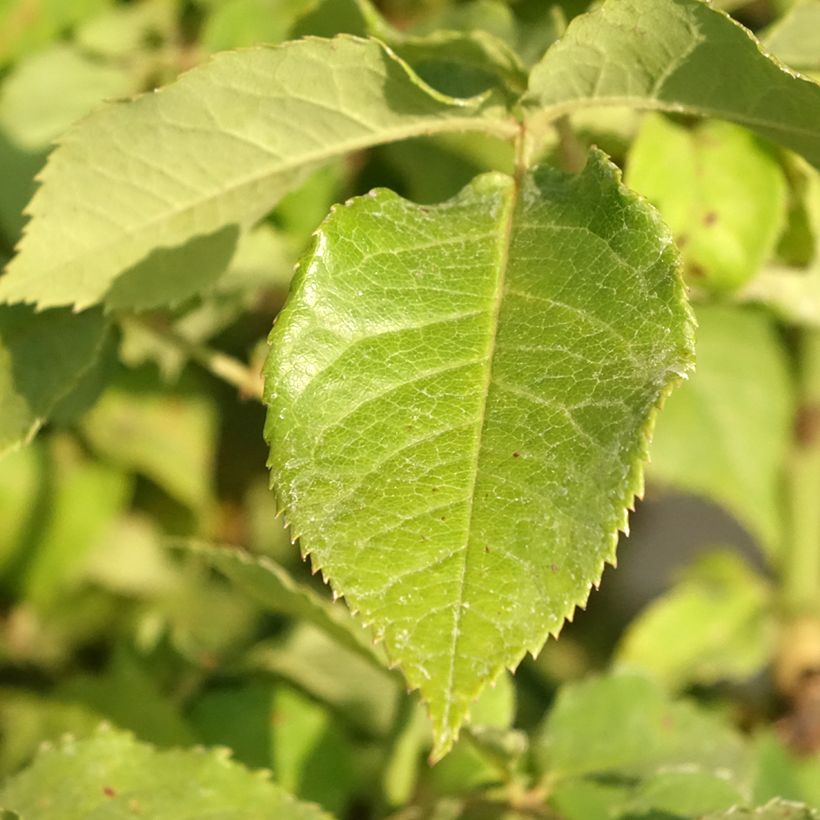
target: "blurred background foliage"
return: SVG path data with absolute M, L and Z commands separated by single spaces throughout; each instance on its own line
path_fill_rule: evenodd
M 820 326 L 820 176 L 804 163 L 731 125 L 614 110 L 578 114 L 556 138 L 547 159 L 572 169 L 591 143 L 601 146 L 625 169 L 626 181 L 660 207 L 681 248 L 698 318 L 698 373 L 671 399 L 659 422 L 646 494 L 620 547 L 620 563 L 560 637 L 481 699 L 456 750 L 433 769 L 424 762 L 431 742 L 424 713 L 366 637 L 308 570 L 277 518 L 267 485 L 262 406 L 201 367 L 216 350 L 259 368 L 272 321 L 285 298 L 293 264 L 331 205 L 380 184 L 424 204 L 448 199 L 481 170 L 510 168 L 510 146 L 476 135 L 411 140 L 360 153 L 317 172 L 241 242 L 232 258 L 204 255 L 215 268 L 212 286 L 175 308 L 123 318 L 98 359 L 33 443 L 0 459 L 0 777 L 22 770 L 45 739 L 89 736 L 103 720 L 159 747 L 228 746 L 241 764 L 271 769 L 277 783 L 343 818 L 573 817 L 699 817 L 731 801 L 802 800 L 820 809 L 820 639 L 800 597 L 806 568 L 794 562 L 795 532 L 820 539 L 820 468 L 815 401 L 820 393 L 820 346 L 810 328 Z M 24 209 L 52 144 L 69 125 L 107 100 L 129 97 L 171 80 L 217 51 L 313 34 L 484 30 L 534 63 L 586 0 L 384 0 L 375 8 L 353 0 L 0 0 L 0 258 L 9 258 L 25 224 Z M 815 0 L 720 0 L 794 70 L 820 73 L 820 4 Z M 449 81 L 446 67 L 423 64 L 416 66 L 432 83 Z M 0 337 L 13 325 L 12 308 L 3 308 Z

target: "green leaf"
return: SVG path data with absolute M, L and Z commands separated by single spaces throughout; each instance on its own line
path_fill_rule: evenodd
M 802 802 L 815 807 L 820 807 L 820 760 L 816 754 L 800 755 L 787 749 L 782 739 L 776 732 L 787 727 L 766 728 L 755 738 L 756 774 L 754 794 L 756 803 L 762 803 L 780 798 L 791 801 Z M 795 725 L 804 725 L 804 713 L 799 710 L 793 713 L 792 725 L 786 732 Z
M 727 123 L 707 122 L 690 131 L 659 115 L 650 114 L 645 119 L 628 156 L 626 182 L 658 207 L 682 251 L 686 272 L 694 284 L 718 291 L 733 290 L 746 283 L 772 255 L 786 219 L 787 190 L 785 177 L 776 158 L 747 131 Z
M 384 666 L 382 657 L 365 631 L 350 616 L 345 608 L 323 598 L 308 587 L 295 581 L 289 573 L 270 558 L 253 556 L 234 548 L 213 546 L 199 542 L 185 541 L 171 541 L 171 546 L 183 549 L 201 558 L 210 566 L 218 570 L 231 580 L 241 591 L 272 611 L 311 623 L 344 646 L 352 650 L 380 668 Z
M 28 306 L 0 306 L 0 393 L 3 397 L 0 407 L 0 454 L 29 441 L 46 420 L 59 401 L 70 393 L 94 367 L 104 347 L 109 326 L 98 310 L 87 311 L 77 315 L 67 310 L 52 310 L 37 314 Z
M 704 557 L 688 570 L 684 579 L 663 596 L 654 600 L 628 627 L 617 653 L 617 660 L 628 666 L 637 666 L 652 673 L 668 686 L 681 689 L 693 683 L 711 684 L 724 680 L 746 680 L 763 668 L 774 654 L 776 633 L 772 593 L 768 585 L 740 557 L 728 552 L 715 552 Z
M 49 608 L 81 581 L 87 558 L 127 502 L 131 487 L 126 475 L 106 465 L 86 459 L 79 451 L 75 442 L 67 438 L 52 438 L 49 443 L 48 479 L 38 499 L 40 510 L 30 521 L 24 537 L 24 547 L 20 552 L 20 572 L 23 597 L 42 611 Z
M 335 210 L 319 230 L 314 249 L 302 262 L 289 302 L 275 325 L 266 373 L 270 462 L 279 502 L 303 548 L 367 625 L 371 623 L 413 688 L 420 688 L 433 720 L 438 758 L 451 746 L 472 702 L 484 685 L 540 647 L 585 600 L 615 550 L 618 529 L 626 527 L 626 509 L 641 486 L 641 467 L 654 408 L 691 362 L 691 327 L 677 270 L 677 255 L 656 214 L 618 183 L 617 171 L 596 151 L 582 174 L 573 178 L 547 167 L 526 175 L 519 183 L 498 173 L 479 177 L 456 198 L 438 206 L 416 206 L 383 189 Z
M 125 374 L 115 386 L 110 387 L 98 402 L 82 419 L 81 428 L 84 437 L 98 454 L 112 463 L 147 476 L 178 501 L 193 508 L 200 508 L 209 500 L 215 457 L 217 419 L 213 403 L 207 395 L 181 391 L 163 391 L 157 384 L 144 380 L 141 373 Z
M 103 109 L 74 127 L 62 138 L 41 176 L 42 185 L 27 210 L 31 218 L 17 256 L 0 282 L 0 300 L 35 302 L 40 306 L 71 304 L 78 308 L 103 301 L 120 275 L 152 253 L 169 253 L 196 238 L 216 234 L 232 226 L 248 229 L 315 168 L 337 157 L 376 144 L 428 133 L 469 129 L 509 135 L 516 127 L 489 97 L 459 101 L 429 89 L 392 51 L 375 42 L 344 36 L 331 41 L 313 39 L 219 55 L 161 91 Z M 174 264 L 184 264 L 178 251 Z
M 36 694 L 29 689 L 4 687 L 0 692 L 0 729 L 4 740 L 0 748 L 0 776 L 4 777 L 15 772 L 31 761 L 43 741 L 56 741 L 67 732 L 77 736 L 92 735 L 104 718 L 78 704 L 66 702 Z
M 297 624 L 285 638 L 260 643 L 249 652 L 243 668 L 270 673 L 282 678 L 343 714 L 348 723 L 369 735 L 384 736 L 389 730 L 395 715 L 401 688 L 395 675 L 377 667 L 312 625 L 303 622 Z
M 616 105 L 670 111 L 731 120 L 804 155 L 814 165 L 820 167 L 820 85 L 792 73 L 763 54 L 753 36 L 724 13 L 699 0 L 606 0 L 598 9 L 573 19 L 562 39 L 552 46 L 533 70 L 526 102 L 535 110 L 532 116 L 554 118 L 583 107 Z
M 76 48 L 65 44 L 60 44 L 38 53 L 19 63 L 4 80 L 0 94 L 0 124 L 15 144 L 24 149 L 43 149 L 77 120 L 105 100 L 120 97 L 134 91 L 134 81 L 128 72 L 116 66 L 91 59 Z
M 212 51 L 252 46 L 262 43 L 271 44 L 278 43 L 288 38 L 288 34 L 295 21 L 311 4 L 311 0 L 233 0 L 227 2 L 215 3 L 201 34 L 201 42 L 204 47 Z
M 123 729 L 134 731 L 140 739 L 163 746 L 186 745 L 193 742 L 193 735 L 180 713 L 179 705 L 168 695 L 161 691 L 158 683 L 139 662 L 138 658 L 121 646 L 116 648 L 105 670 L 99 674 L 81 674 L 62 680 L 55 689 L 55 696 L 64 702 L 78 704 L 104 717 Z
M 692 379 L 666 404 L 654 437 L 649 476 L 674 487 L 696 493 L 722 504 L 758 539 L 770 558 L 775 560 L 782 536 L 780 482 L 791 440 L 794 403 L 794 388 L 785 351 L 771 320 L 763 313 L 725 306 L 703 306 L 697 312 L 697 370 Z
M 716 774 L 737 784 L 746 784 L 750 773 L 750 757 L 742 738 L 718 716 L 710 714 L 685 701 L 672 701 L 657 684 L 638 674 L 622 673 L 600 678 L 591 678 L 563 688 L 546 719 L 536 752 L 539 765 L 547 773 L 548 781 L 554 783 L 570 778 L 607 774 L 646 780 L 666 771 L 685 770 Z
M 793 5 L 786 14 L 764 34 L 763 43 L 767 51 L 795 69 L 806 71 L 820 71 L 820 0 L 801 0 Z
M 32 10 L 31 0 L 5 0 L 0 6 L 0 67 L 28 52 L 38 49 L 61 36 L 65 30 L 91 17 L 112 4 L 110 0 L 73 0 L 67 3 L 62 0 L 38 0 Z
M 329 816 L 316 807 L 298 802 L 260 773 L 254 773 L 229 760 L 227 752 L 198 749 L 159 751 L 119 731 L 101 730 L 92 738 L 84 740 L 65 739 L 59 746 L 45 748 L 29 768 L 9 780 L 0 791 L 0 803 L 30 820 L 86 820 L 91 817 L 125 819 L 137 815 L 159 820 L 194 820 L 205 817 L 221 817 L 232 820 L 255 820 L 260 817 L 275 817 L 284 820 L 330 820 Z
M 820 815 L 815 809 L 805 805 L 781 799 L 774 799 L 764 806 L 755 809 L 733 808 L 725 812 L 713 813 L 704 816 L 701 820 L 816 820 Z

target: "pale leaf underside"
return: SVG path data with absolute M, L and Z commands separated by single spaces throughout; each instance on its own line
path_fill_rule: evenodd
M 41 187 L 28 207 L 31 219 L 17 255 L 0 281 L 0 301 L 37 303 L 40 307 L 73 304 L 77 309 L 105 300 L 122 273 L 131 271 L 127 286 L 111 291 L 114 307 L 149 306 L 196 293 L 197 281 L 181 293 L 168 293 L 168 274 L 133 268 L 152 251 L 183 247 L 197 237 L 221 236 L 230 225 L 245 229 L 261 218 L 311 170 L 332 159 L 375 144 L 449 130 L 487 130 L 508 134 L 513 127 L 487 99 L 457 100 L 438 93 L 423 84 L 410 68 L 378 42 L 340 36 L 333 40 L 307 39 L 275 47 L 223 53 L 159 92 L 101 109 L 65 133 L 40 177 Z M 173 260 L 173 268 L 184 267 L 185 258 Z
M 266 376 L 270 464 L 280 506 L 314 563 L 385 643 L 388 653 L 428 703 L 436 735 L 435 757 L 449 749 L 474 697 L 506 667 L 514 667 L 526 651 L 537 652 L 599 580 L 605 561 L 613 561 L 618 529 L 626 526 L 626 509 L 641 486 L 641 467 L 654 408 L 691 360 L 691 329 L 672 243 L 656 214 L 618 184 L 616 170 L 597 152 L 577 178 L 543 167 L 516 181 L 499 173 L 479 177 L 455 199 L 434 207 L 416 206 L 385 190 L 333 210 L 300 268 L 290 300 L 275 326 Z
M 809 79 L 795 74 L 763 54 L 753 36 L 731 18 L 700 0 L 607 0 L 596 11 L 575 18 L 560 41 L 553 45 L 532 72 L 526 102 L 532 106 L 533 115 L 555 117 L 579 108 L 610 105 L 667 110 L 734 121 L 805 156 L 814 165 L 820 167 L 820 86 Z

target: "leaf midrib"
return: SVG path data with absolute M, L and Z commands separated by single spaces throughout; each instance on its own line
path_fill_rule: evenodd
M 498 333 L 499 320 L 504 294 L 513 226 L 521 186 L 520 175 L 516 173 L 509 191 L 498 244 L 498 274 L 496 279 L 491 311 L 491 325 L 486 354 L 486 372 L 481 394 L 481 405 L 476 427 L 477 433 L 471 458 L 472 468 L 471 483 L 467 499 L 465 540 L 462 549 L 462 559 L 457 601 L 453 611 L 453 623 L 448 675 L 445 691 L 445 703 L 442 721 L 444 732 L 449 735 L 449 724 L 455 678 L 455 668 L 459 642 L 468 567 L 469 548 L 474 519 L 476 487 L 479 473 L 487 414 L 487 405 L 492 379 Z

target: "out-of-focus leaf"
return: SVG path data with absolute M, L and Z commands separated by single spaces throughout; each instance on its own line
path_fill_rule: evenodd
M 197 749 L 158 751 L 122 732 L 102 729 L 92 737 L 82 740 L 66 739 L 57 746 L 44 749 L 29 768 L 7 781 L 0 791 L 0 803 L 20 813 L 28 820 L 87 820 L 91 817 L 110 818 L 128 818 L 136 814 L 156 820 L 192 820 L 209 816 L 245 820 L 267 817 L 283 820 L 330 820 L 329 816 L 316 807 L 298 802 L 260 773 L 253 773 L 229 759 L 227 751 Z
M 251 680 L 240 684 L 221 686 L 207 690 L 194 701 L 187 715 L 188 720 L 199 741 L 207 745 L 228 747 L 239 762 L 254 768 L 270 768 L 272 764 L 272 735 L 274 728 L 271 718 L 273 686 L 270 682 Z
M 615 550 L 618 529 L 626 526 L 626 510 L 641 487 L 642 463 L 655 407 L 690 364 L 691 325 L 677 268 L 677 254 L 653 210 L 619 184 L 616 169 L 595 151 L 583 173 L 573 177 L 543 166 L 518 181 L 497 173 L 478 177 L 455 198 L 437 206 L 418 206 L 382 189 L 334 211 L 318 232 L 312 252 L 303 258 L 291 296 L 274 327 L 266 373 L 267 439 L 271 446 L 270 465 L 279 504 L 305 552 L 376 634 L 430 707 L 440 757 L 453 742 L 474 698 L 506 668 L 514 668 L 528 650 L 534 654 L 586 598 Z
M 78 119 L 84 116 L 102 101 L 118 98 L 133 91 L 133 81 L 129 73 L 115 65 L 91 59 L 74 47 L 61 44 L 32 56 L 17 65 L 4 81 L 0 91 L 0 125 L 8 138 L 21 148 L 31 150 L 40 150 L 46 147 Z
M 50 696 L 37 695 L 28 689 L 2 688 L 0 692 L 0 738 L 0 777 L 4 777 L 16 771 L 29 762 L 41 744 L 46 741 L 55 741 L 68 732 L 77 738 L 92 734 L 103 720 L 102 716 L 77 703 L 66 702 Z
M 299 623 L 284 640 L 267 641 L 256 646 L 249 653 L 243 665 L 250 669 L 270 672 L 282 677 L 342 713 L 351 724 L 371 734 L 382 736 L 386 734 L 392 722 L 401 688 L 397 679 L 386 670 L 379 670 L 359 655 L 327 637 L 325 633 L 308 624 Z
M 82 457 L 73 441 L 61 438 L 50 441 L 48 474 L 41 498 L 38 502 L 38 514 L 32 520 L 24 536 L 24 549 L 19 553 L 21 564 L 19 571 L 20 587 L 26 599 L 42 609 L 46 609 L 80 582 L 89 555 L 128 501 L 130 488 L 129 479 L 118 470 Z
M 0 6 L 0 67 L 55 40 L 66 30 L 98 13 L 111 5 L 111 0 L 72 0 L 68 3 L 63 0 L 38 0 L 33 7 L 31 0 L 5 0 Z
M 698 0 L 607 0 L 588 14 L 575 17 L 560 40 L 552 46 L 531 73 L 526 103 L 531 108 L 534 121 L 552 119 L 580 108 L 613 105 L 675 112 L 731 120 L 804 155 L 814 165 L 820 168 L 820 131 L 815 127 L 820 113 L 820 86 L 783 68 L 761 52 L 753 36 L 727 15 Z
M 151 50 L 173 37 L 179 11 L 179 0 L 140 0 L 140 2 L 123 5 L 119 4 L 84 22 L 75 31 L 74 40 L 84 51 L 119 61 L 139 55 L 142 51 Z
M 330 811 L 342 813 L 356 783 L 351 742 L 334 722 L 326 709 L 291 688 L 280 686 L 273 691 L 271 719 L 273 725 L 272 742 L 272 770 L 277 782 L 290 792 L 303 799 L 314 801 Z
M 763 313 L 727 306 L 711 306 L 698 309 L 697 370 L 688 383 L 669 399 L 659 420 L 652 445 L 649 476 L 677 488 L 700 494 L 727 507 L 747 529 L 757 537 L 770 558 L 776 562 L 782 531 L 780 484 L 791 437 L 794 402 L 794 389 L 784 348 L 771 320 Z
M 4 181 L 0 190 L 0 228 L 11 246 L 16 243 L 22 231 L 25 220 L 23 209 L 35 191 L 35 176 L 43 166 L 49 144 L 78 119 L 85 115 L 103 100 L 121 97 L 135 90 L 133 78 L 124 68 L 90 59 L 72 46 L 60 44 L 28 57 L 13 68 L 0 86 L 0 178 Z
M 355 652 L 381 669 L 387 665 L 383 655 L 374 645 L 372 638 L 349 614 L 344 604 L 331 602 L 297 581 L 282 567 L 269 558 L 252 556 L 235 548 L 223 547 L 192 541 L 171 541 L 171 545 L 190 552 L 225 575 L 244 593 L 269 610 L 293 617 L 301 622 L 309 622 L 345 647 Z
M 95 366 L 106 342 L 109 326 L 99 310 L 90 310 L 77 315 L 67 310 L 51 310 L 36 314 L 30 306 L 0 306 L 0 393 L 3 397 L 0 407 L 0 454 L 29 441 L 46 420 L 59 401 L 70 393 Z
M 223 0 L 223 2 L 213 4 L 213 8 L 209 14 L 201 36 L 201 43 L 207 50 L 216 51 L 265 44 L 275 44 L 287 39 L 289 32 L 298 18 L 312 5 L 312 0 L 251 0 Z
M 763 35 L 763 43 L 767 51 L 796 70 L 816 71 L 820 70 L 820 0 L 799 0 Z
M 694 284 L 718 291 L 729 291 L 739 288 L 755 275 L 772 254 L 785 222 L 787 201 L 785 177 L 774 155 L 746 130 L 727 123 L 707 122 L 689 130 L 658 114 L 647 115 L 628 156 L 626 182 L 659 208 L 682 251 L 687 274 Z
M 24 545 L 24 536 L 36 516 L 41 490 L 46 481 L 46 470 L 42 449 L 36 445 L 13 452 L 0 460 L 0 577 L 6 568 L 14 562 L 18 552 Z
M 49 160 L 28 211 L 32 217 L 18 253 L 0 281 L 0 299 L 35 302 L 41 307 L 71 304 L 78 309 L 104 300 L 118 278 L 153 252 L 169 254 L 199 237 L 213 236 L 233 226 L 247 230 L 313 170 L 348 153 L 384 142 L 451 130 L 477 130 L 509 136 L 516 127 L 496 99 L 455 100 L 431 89 L 404 63 L 379 43 L 343 36 L 332 41 L 312 39 L 221 54 L 156 93 L 103 109 L 66 132 Z M 174 261 L 186 265 L 180 250 Z
M 82 674 L 65 679 L 56 687 L 55 696 L 64 702 L 80 704 L 90 711 L 103 716 L 121 728 L 133 731 L 140 739 L 164 746 L 192 744 L 194 739 L 191 731 L 181 716 L 178 706 L 162 692 L 156 682 L 131 653 L 120 647 L 114 653 L 106 669 L 100 675 Z
M 179 574 L 162 548 L 160 532 L 150 518 L 134 514 L 121 517 L 108 530 L 88 559 L 84 573 L 85 579 L 119 594 L 144 598 L 153 598 L 171 591 L 179 581 Z
M 816 808 L 820 807 L 820 759 L 815 755 L 799 757 L 786 749 L 772 730 L 763 730 L 755 740 L 756 766 L 754 792 L 755 803 L 762 804 L 779 799 L 805 803 Z M 803 816 L 797 813 L 798 818 Z
M 750 778 L 750 756 L 743 739 L 719 717 L 700 710 L 695 705 L 685 701 L 672 701 L 657 684 L 642 675 L 623 673 L 600 678 L 590 678 L 562 689 L 545 721 L 536 752 L 538 764 L 547 774 L 547 780 L 554 783 L 568 778 L 608 774 L 644 779 L 671 768 L 683 767 L 728 778 L 737 785 L 746 785 Z
M 469 0 L 458 4 L 443 5 L 439 11 L 413 27 L 412 32 L 418 35 L 429 34 L 439 29 L 462 31 L 482 31 L 491 34 L 514 49 L 526 65 L 531 65 L 542 57 L 547 48 L 558 38 L 565 25 L 561 12 L 557 4 L 539 3 L 538 13 L 529 13 L 525 19 L 518 19 L 510 6 L 500 0 Z M 522 4 L 517 3 L 516 13 Z
M 119 466 L 142 474 L 154 481 L 170 495 L 182 503 L 196 509 L 202 507 L 210 497 L 215 456 L 217 419 L 212 401 L 206 395 L 190 392 L 161 390 L 139 374 L 125 375 L 116 385 L 109 388 L 99 401 L 82 420 L 81 429 L 86 440 L 100 456 Z
M 389 805 L 400 806 L 409 802 L 416 785 L 423 754 L 432 747 L 432 736 L 429 720 L 422 706 L 414 698 L 402 705 L 405 715 L 398 732 L 393 737 L 387 762 L 383 769 L 382 782 L 383 791 Z
M 684 579 L 663 596 L 654 600 L 628 627 L 617 653 L 617 660 L 628 666 L 636 666 L 655 675 L 667 686 L 681 689 L 693 683 L 709 684 L 724 680 L 743 680 L 752 676 L 765 666 L 774 653 L 777 630 L 771 589 L 738 555 L 726 552 L 716 552 L 701 559 L 688 570 Z

